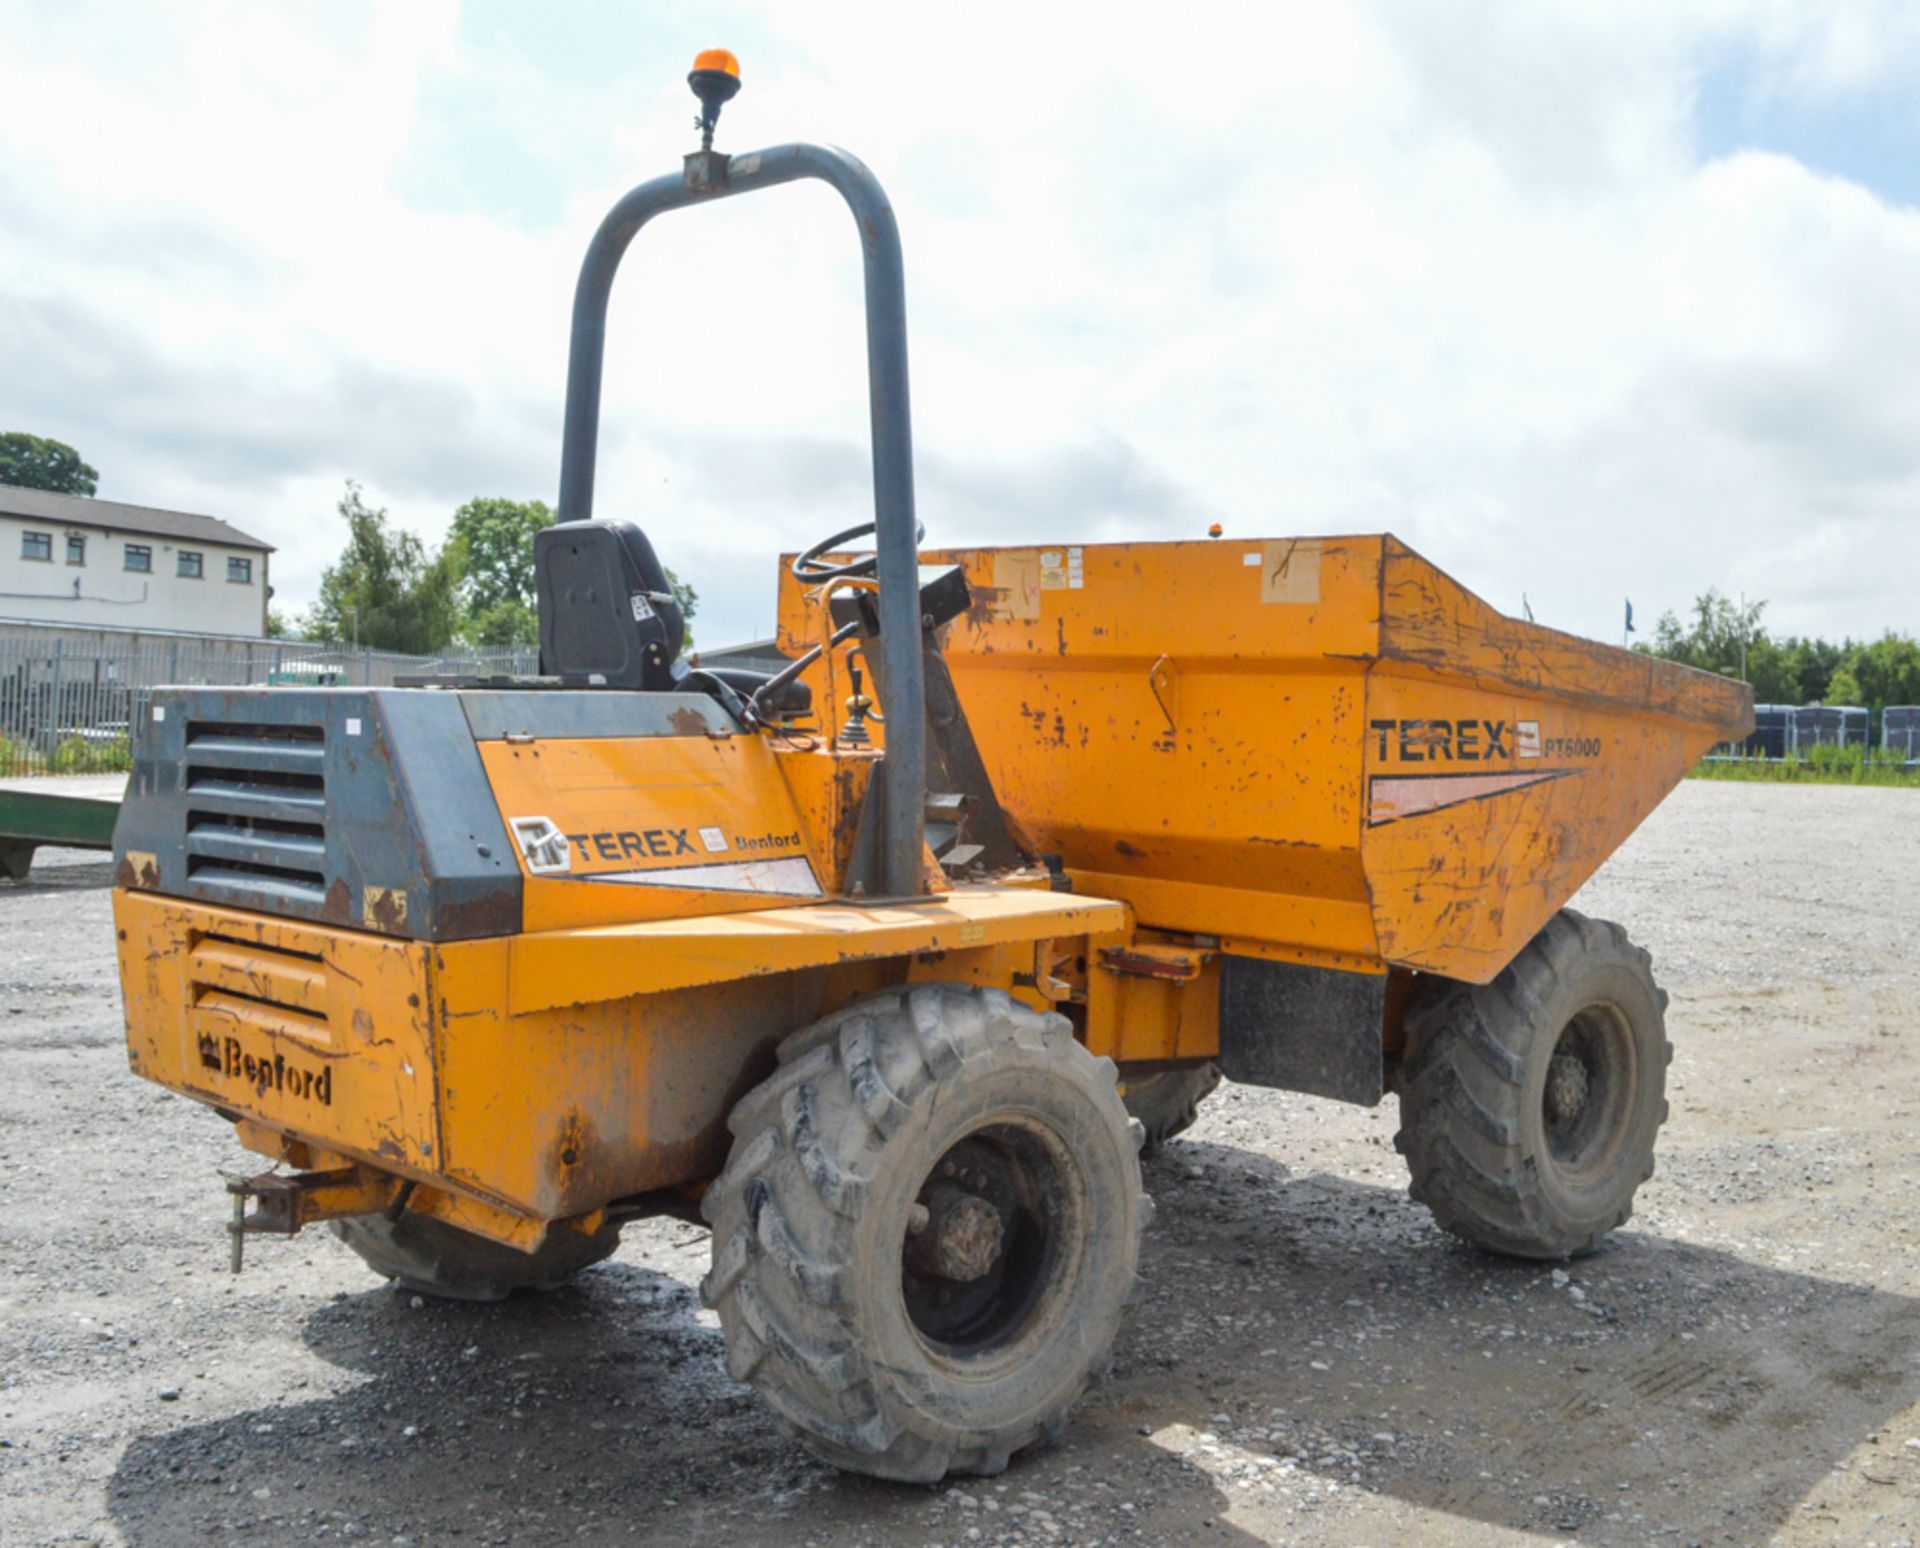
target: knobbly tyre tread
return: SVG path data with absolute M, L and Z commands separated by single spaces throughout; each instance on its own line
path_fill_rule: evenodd
M 1125 1078 L 1124 1101 L 1129 1113 L 1142 1124 L 1145 1137 L 1144 1148 L 1150 1151 L 1193 1126 L 1201 1104 L 1221 1084 L 1222 1076 L 1217 1064 L 1211 1062 L 1186 1069 L 1166 1070 Z
M 590 1236 L 563 1224 L 553 1224 L 540 1247 L 527 1254 L 423 1214 L 402 1214 L 397 1221 L 378 1214 L 332 1220 L 332 1231 L 377 1273 L 417 1293 L 447 1299 L 484 1302 L 499 1301 L 518 1291 L 543 1291 L 557 1288 L 586 1268 L 610 1256 L 619 1244 L 620 1224 L 612 1221 Z
M 1663 1080 L 1673 1053 L 1663 1025 L 1668 996 L 1654 981 L 1649 953 L 1634 944 L 1621 926 L 1563 908 L 1488 986 L 1441 982 L 1409 1011 L 1406 1022 L 1407 1056 L 1397 1081 L 1402 1125 L 1394 1141 L 1411 1168 L 1410 1193 L 1450 1233 L 1507 1256 L 1564 1260 L 1590 1251 L 1630 1217 L 1633 1193 L 1653 1172 L 1653 1142 L 1668 1113 Z M 1534 1146 L 1543 1143 L 1528 1117 L 1561 1026 L 1593 998 L 1593 985 L 1609 978 L 1619 988 L 1622 973 L 1638 983 L 1625 1010 L 1646 1068 L 1627 1145 L 1599 1192 L 1597 1213 L 1572 1214 L 1543 1173 Z
M 728 1164 L 703 1197 L 703 1212 L 713 1227 L 713 1268 L 702 1284 L 703 1299 L 721 1315 L 729 1376 L 752 1385 L 774 1413 L 823 1459 L 852 1471 L 901 1480 L 933 1481 L 952 1473 L 997 1473 L 1023 1447 L 1061 1434 L 1072 1406 L 1109 1364 L 1112 1335 L 1133 1280 L 1140 1234 L 1153 1209 L 1140 1184 L 1137 1154 L 1143 1133 L 1114 1097 L 1117 1068 L 1079 1046 L 1065 1017 L 1034 1011 L 998 990 L 920 984 L 863 998 L 785 1040 L 777 1072 L 738 1103 L 728 1122 L 736 1140 Z M 1117 1147 L 1133 1208 L 1124 1233 L 1103 1232 L 1102 1200 L 1092 1199 L 1096 1248 L 1113 1252 L 1118 1276 L 1082 1276 L 1095 1290 L 1082 1293 L 1114 1323 L 1084 1355 L 1084 1368 L 1011 1426 L 987 1427 L 951 1403 L 937 1416 L 911 1400 L 914 1376 L 879 1356 L 860 1296 L 876 1265 L 871 1254 L 898 1240 L 862 1214 L 885 1168 L 912 1181 L 938 1162 L 944 1145 L 925 1155 L 930 1128 L 892 1142 L 908 1124 L 963 1096 L 966 1082 L 998 1069 L 1038 1066 L 1080 1087 Z M 1044 1380 L 1023 1367 L 1006 1381 Z M 862 1229 L 876 1236 L 861 1262 Z

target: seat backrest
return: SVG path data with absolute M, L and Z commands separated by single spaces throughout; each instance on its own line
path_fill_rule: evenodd
M 614 519 L 559 523 L 535 535 L 535 564 L 542 672 L 551 675 L 594 678 L 616 688 L 663 690 L 674 687 L 673 666 L 685 638 L 682 611 L 648 539 L 635 524 Z

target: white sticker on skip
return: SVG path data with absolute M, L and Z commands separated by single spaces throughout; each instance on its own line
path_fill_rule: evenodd
M 356 737 L 361 735 L 362 727 L 361 719 L 357 717 L 348 717 L 345 721 L 345 734 L 350 737 Z

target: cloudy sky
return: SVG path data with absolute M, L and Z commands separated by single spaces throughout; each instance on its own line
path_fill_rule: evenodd
M 348 477 L 430 539 L 473 494 L 554 498 L 571 284 L 583 245 L 608 203 L 691 148 L 690 56 L 715 43 L 742 56 L 746 89 L 724 115 L 722 149 L 810 137 L 847 144 L 876 168 L 896 203 L 906 244 L 920 511 L 936 544 L 1162 537 L 1393 530 L 1504 609 L 1613 639 L 1628 596 L 1643 624 L 1709 586 L 1768 598 L 1776 628 L 1856 635 L 1920 628 L 1920 11 L 1910 0 L 1268 0 L 1250 7 L 673 5 L 640 3 L 128 4 L 0 0 L 0 424 L 73 442 L 101 472 L 101 496 L 218 514 L 275 543 L 279 602 L 304 606 L 342 535 L 332 507 Z M 776 551 L 870 515 L 857 254 L 847 216 L 827 190 L 798 187 L 665 219 L 640 239 L 621 274 L 610 332 L 598 508 L 637 520 L 703 599 L 697 630 L 708 645 L 769 631 Z

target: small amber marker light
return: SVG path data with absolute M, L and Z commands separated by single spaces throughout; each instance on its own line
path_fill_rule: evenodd
M 1208 536 L 1211 538 L 1218 538 L 1222 536 L 1223 532 L 1223 528 L 1220 523 L 1216 522 L 1209 525 L 1208 530 Z
M 716 48 L 701 51 L 696 57 L 693 68 L 695 72 L 722 72 L 738 79 L 740 75 L 739 61 L 729 50 Z

